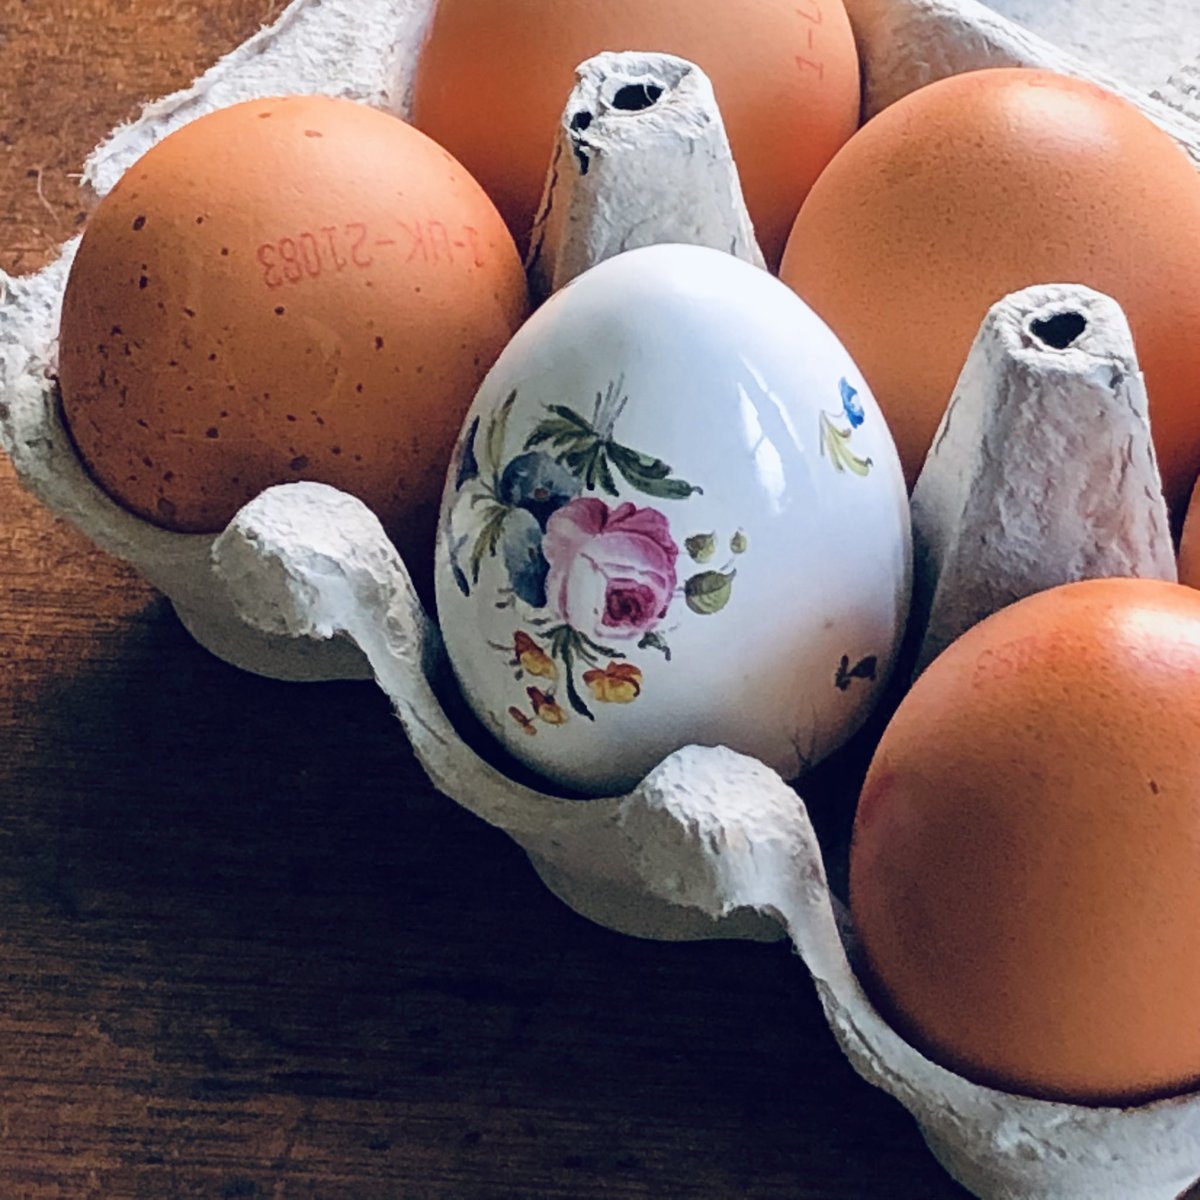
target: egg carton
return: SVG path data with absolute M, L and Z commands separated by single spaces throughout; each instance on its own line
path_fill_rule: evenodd
M 423 611 L 400 559 L 374 516 L 358 500 L 317 483 L 268 488 L 217 537 L 160 531 L 123 511 L 94 486 L 73 450 L 54 393 L 55 340 L 62 294 L 76 243 L 69 243 L 58 262 L 30 279 L 0 279 L 0 436 L 25 486 L 107 551 L 131 562 L 167 596 L 199 642 L 241 667 L 286 679 L 374 678 L 391 699 L 413 749 L 438 790 L 516 839 L 547 886 L 584 916 L 632 935 L 672 940 L 707 937 L 791 938 L 814 979 L 832 1031 L 857 1071 L 909 1107 L 936 1158 L 972 1193 L 993 1198 L 1172 1198 L 1200 1177 L 1200 1096 L 1184 1096 L 1132 1109 L 1084 1107 L 1036 1100 L 979 1086 L 929 1061 L 897 1035 L 875 1009 L 853 970 L 853 932 L 827 881 L 821 850 L 797 793 L 762 763 L 724 748 L 688 747 L 671 755 L 628 795 L 577 803 L 519 784 L 466 741 L 437 629 Z M 251 97 L 294 92 L 332 92 L 407 113 L 413 71 L 432 10 L 431 0 L 295 0 L 275 24 L 226 57 L 187 91 L 151 106 L 94 153 L 85 176 L 102 195 L 155 140 L 206 111 Z M 935 641 L 1024 591 L 1085 573 L 1174 574 L 1162 502 L 1106 510 L 1089 529 L 1064 528 L 1033 565 L 1017 553 L 986 565 L 993 591 L 974 596 L 983 567 L 966 553 L 962 499 L 974 489 L 994 495 L 1004 480 L 971 475 L 968 452 L 949 446 L 927 463 L 914 497 L 920 562 L 918 602 Z M 1012 432 L 1003 396 L 1054 374 L 1056 387 L 1080 388 L 1113 414 L 1125 410 L 1139 484 L 1160 495 L 1129 330 L 1113 302 L 1082 289 L 1047 288 L 1010 298 L 992 311 L 969 360 L 954 401 L 972 417 L 976 441 Z M 1200 163 L 1200 129 L 1185 112 L 1105 76 L 969 0 L 852 0 L 847 4 L 861 49 L 867 114 L 944 75 L 987 66 L 1043 66 L 1099 81 L 1137 103 Z M 570 179 L 561 185 L 559 208 L 576 216 L 550 239 L 546 291 L 613 249 L 588 189 Z M 1045 502 L 1029 490 L 1015 506 L 981 505 L 967 516 L 1014 546 Z M 723 239 L 745 216 L 733 202 L 693 235 L 663 227 L 641 233 L 651 241 Z M 1087 334 L 1062 347 L 1037 333 L 1063 314 L 1082 318 Z M 736 175 L 718 143 L 703 181 L 717 195 L 736 184 Z M 1129 389 L 1105 391 L 1096 364 L 1119 359 L 1128 365 Z M 1186 111 L 1194 104 L 1192 78 L 1183 75 L 1165 95 Z M 1077 492 L 1104 486 L 1102 473 L 1077 479 Z M 579 85 L 598 88 L 590 103 L 603 104 L 604 73 Z M 742 255 L 754 261 L 753 238 L 741 237 Z M 670 72 L 661 56 L 643 69 Z

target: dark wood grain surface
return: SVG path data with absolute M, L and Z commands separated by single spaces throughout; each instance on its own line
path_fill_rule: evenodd
M 370 685 L 286 685 L 246 676 L 213 659 L 187 638 L 166 603 L 127 567 L 105 556 L 23 493 L 0 455 L 0 1198 L 238 1197 L 429 1200 L 896 1197 L 941 1200 L 963 1195 L 936 1167 L 903 1110 L 856 1078 L 833 1043 L 800 960 L 784 945 L 646 943 L 606 932 L 575 916 L 545 891 L 514 844 L 431 791 L 379 691 Z M 185 84 L 282 7 L 266 0 L 1 0 L 0 5 L 0 266 L 26 272 L 48 261 L 89 209 L 75 181 L 87 150 L 141 103 Z

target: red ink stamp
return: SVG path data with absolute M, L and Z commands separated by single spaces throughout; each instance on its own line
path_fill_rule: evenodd
M 330 271 L 339 273 L 352 266 L 361 269 L 371 268 L 377 260 L 371 250 L 397 247 L 404 263 L 418 261 L 441 266 L 484 266 L 484 260 L 479 231 L 472 226 L 464 225 L 456 229 L 437 219 L 419 221 L 395 219 L 396 229 L 405 236 L 401 239 L 371 230 L 365 221 L 322 226 L 317 231 L 305 230 L 263 243 L 256 249 L 257 260 L 263 270 L 263 284 L 272 290 L 318 278 Z

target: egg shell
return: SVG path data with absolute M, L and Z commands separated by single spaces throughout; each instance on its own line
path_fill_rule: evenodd
M 470 410 L 444 495 L 435 571 L 439 614 L 450 658 L 466 697 L 485 724 L 512 753 L 564 787 L 610 794 L 634 783 L 673 749 L 688 743 L 730 745 L 793 777 L 841 743 L 864 719 L 888 674 L 908 609 L 911 529 L 902 477 L 888 430 L 850 358 L 827 328 L 777 279 L 720 251 L 692 246 L 654 246 L 621 254 L 579 276 L 537 312 L 503 352 Z
M 527 311 L 527 289 L 514 245 L 494 207 L 461 165 L 424 135 L 393 116 L 347 100 L 313 96 L 251 101 L 215 111 L 177 130 L 133 164 L 88 223 L 64 293 L 59 358 L 64 413 L 80 456 L 101 486 L 131 512 L 162 527 L 183 532 L 218 532 L 244 503 L 270 484 L 305 478 L 325 481 L 362 498 L 377 512 L 415 567 L 428 562 L 445 464 L 464 412 L 485 372 Z
M 858 805 L 851 859 L 851 905 L 854 926 L 880 1000 L 898 1030 L 931 1057 L 977 1081 L 1018 1093 L 1086 1104 L 1132 1104 L 1186 1090 L 1200 1082 L 1200 1029 L 1194 1017 L 1200 990 L 1200 669 L 1200 596 L 1194 590 L 1158 580 L 1108 579 L 1069 584 L 1028 597 L 975 626 L 933 662 L 905 698 L 879 743 Z
M 1200 461 L 1200 414 L 1193 383 L 1200 374 L 1200 343 L 1192 334 L 1200 324 L 1200 177 L 1181 147 L 1131 104 L 1094 85 L 1045 71 L 998 69 L 960 74 L 917 90 L 874 117 L 844 146 L 815 185 L 798 215 L 780 273 L 830 324 L 859 363 L 892 427 L 910 485 L 916 478 L 979 324 L 992 303 L 1028 285 L 1055 281 L 1086 284 L 1117 299 L 1129 318 L 1147 385 L 1159 464 L 1169 507 L 1184 505 Z
M 737 5 L 703 0 L 440 0 L 416 75 L 413 114 L 415 123 L 452 151 L 483 184 L 524 246 L 542 192 L 563 101 L 572 89 L 575 66 L 602 51 L 664 51 L 695 62 L 710 76 L 726 125 L 756 233 L 768 261 L 777 264 L 792 221 L 809 186 L 859 122 L 859 61 L 843 0 L 747 0 Z
M 1177 562 L 1179 582 L 1195 588 L 1200 588 L 1200 501 L 1197 497 L 1200 493 L 1200 483 L 1193 490 L 1182 531 Z

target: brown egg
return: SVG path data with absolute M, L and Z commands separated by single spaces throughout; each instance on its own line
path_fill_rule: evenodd
M 748 207 L 766 259 L 776 265 L 796 211 L 815 178 L 857 126 L 860 109 L 858 58 L 850 24 L 841 0 L 602 0 L 440 0 L 416 80 L 414 122 L 456 155 L 488 190 L 521 245 L 525 244 L 543 189 L 558 124 L 580 62 L 602 51 L 664 51 L 696 62 L 710 77 L 726 125 Z
M 1179 582 L 1195 588 L 1200 588 L 1200 497 L 1200 484 L 1197 484 L 1192 493 L 1182 530 L 1178 556 L 1178 574 Z
M 794 225 L 780 274 L 834 328 L 861 367 L 892 428 L 911 487 L 918 473 L 980 322 L 991 305 L 1006 294 L 1039 282 L 1085 283 L 1118 299 L 1129 317 L 1147 384 L 1158 456 L 1168 502 L 1177 509 L 1185 503 L 1200 460 L 1200 228 L 1200 177 L 1180 147 L 1133 106 L 1096 86 L 1043 71 L 1002 69 L 955 76 L 919 90 L 874 117 L 845 145 L 813 188 Z
M 218 532 L 243 504 L 271 484 L 303 479 L 327 482 L 359 497 L 375 510 L 417 571 L 426 571 L 445 469 L 461 420 L 482 377 L 525 315 L 528 301 L 523 273 L 509 231 L 480 187 L 445 150 L 396 117 L 347 100 L 310 96 L 254 101 L 214 112 L 174 132 L 134 164 L 93 214 L 71 271 L 63 308 L 59 363 L 64 413 L 81 457 L 98 483 L 126 509 L 166 529 L 188 532 Z
M 1192 1088 L 1200 1082 L 1200 650 L 1200 592 L 1160 581 L 1113 579 L 1065 585 L 1022 600 L 976 626 L 946 650 L 915 683 L 883 735 L 866 780 L 856 818 L 851 860 L 851 910 L 876 1000 L 898 1029 L 932 1058 L 976 1080 L 1020 1093 L 1086 1103 L 1131 1103 Z

